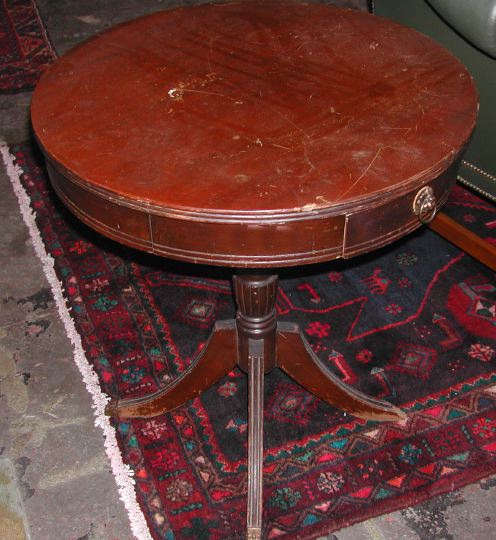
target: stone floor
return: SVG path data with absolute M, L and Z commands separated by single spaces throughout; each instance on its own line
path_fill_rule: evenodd
M 104 449 L 101 430 L 94 427 L 89 395 L 72 360 L 72 352 L 41 267 L 35 254 L 8 179 L 2 166 L 0 173 L 0 220 L 2 227 L 0 238 L 0 403 L 3 414 L 0 419 L 0 538 L 8 540 L 125 540 L 133 538 L 124 506 L 120 500 Z M 464 539 L 481 540 L 496 538 L 494 510 L 496 506 L 496 478 L 493 477 L 406 510 L 386 515 L 329 535 L 328 540 Z M 53 44 L 59 54 L 95 33 L 124 20 L 167 7 L 172 2 L 164 0 L 39 0 L 38 4 Z M 30 93 L 0 96 L 1 137 L 10 144 L 30 139 L 28 112 Z M 366 0 L 345 0 L 348 6 L 361 7 Z M 188 5 L 194 1 L 174 2 Z

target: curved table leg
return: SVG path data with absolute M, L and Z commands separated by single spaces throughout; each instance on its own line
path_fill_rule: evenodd
M 400 409 L 390 403 L 372 398 L 350 387 L 344 383 L 327 369 L 312 351 L 297 325 L 289 323 L 278 323 L 277 342 L 277 366 L 298 383 L 311 392 L 328 403 L 341 409 L 355 416 L 369 420 L 388 421 L 398 421 L 406 418 L 406 414 Z
M 144 418 L 153 417 L 172 410 L 199 395 L 205 390 L 214 384 L 237 365 L 237 342 L 235 320 L 232 321 L 221 321 L 216 323 L 210 338 L 202 352 L 189 368 L 166 387 L 154 393 L 144 397 L 119 399 L 111 401 L 106 408 L 106 415 L 122 418 L 140 417 Z

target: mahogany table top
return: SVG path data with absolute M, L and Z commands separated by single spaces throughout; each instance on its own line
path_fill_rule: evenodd
M 399 223 L 397 232 L 382 225 L 373 239 L 359 232 L 355 251 L 346 252 L 346 227 L 350 217 L 358 211 L 397 201 L 438 177 L 455 164 L 476 123 L 477 94 L 467 70 L 450 53 L 425 36 L 387 20 L 361 12 L 287 0 L 256 0 L 194 6 L 156 13 L 119 26 L 89 40 L 59 59 L 45 74 L 35 91 L 32 106 L 34 132 L 45 154 L 56 190 L 80 217 L 104 233 L 136 247 L 195 262 L 264 266 L 310 262 L 355 254 L 378 244 L 381 234 L 389 241 L 417 225 L 409 210 L 409 223 Z M 315 218 L 328 219 L 326 226 L 332 237 L 332 250 L 311 232 L 293 252 L 301 254 L 291 259 L 287 243 L 257 251 L 254 246 L 264 238 L 265 224 L 281 224 Z M 191 230 L 191 234 L 215 235 L 217 241 L 203 250 L 186 237 L 185 229 L 175 234 L 175 225 L 179 220 L 212 224 L 259 224 L 263 233 L 248 240 L 246 251 L 228 248 L 221 236 L 211 229 Z M 105 222 L 104 214 L 117 214 L 113 205 L 130 210 L 129 224 Z M 433 189 L 441 200 L 448 188 L 446 181 Z M 231 245 L 244 227 L 227 231 Z M 149 215 L 148 224 L 129 225 L 143 214 Z M 108 208 L 91 211 L 103 199 Z M 94 200 L 85 204 L 83 192 Z M 168 242 L 168 233 L 177 237 Z

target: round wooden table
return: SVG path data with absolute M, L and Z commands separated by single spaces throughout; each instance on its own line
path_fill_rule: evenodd
M 368 252 L 405 235 L 433 217 L 455 181 L 457 164 L 476 122 L 477 96 L 469 73 L 451 54 L 428 38 L 402 26 L 368 14 L 316 4 L 287 1 L 255 0 L 181 8 L 149 15 L 101 34 L 63 56 L 45 73 L 34 94 L 32 106 L 33 129 L 44 154 L 53 187 L 63 201 L 83 222 L 117 241 L 145 251 L 188 262 L 233 266 L 237 320 L 217 322 L 204 353 L 173 383 L 151 396 L 112 401 L 108 413 L 121 417 L 152 416 L 174 409 L 216 382 L 237 364 L 249 374 L 249 428 L 248 537 L 260 538 L 262 524 L 262 413 L 264 373 L 278 366 L 315 395 L 357 416 L 378 420 L 398 420 L 405 415 L 399 408 L 356 392 L 327 371 L 308 346 L 296 325 L 277 323 L 274 307 L 278 275 L 254 270 L 319 262 Z

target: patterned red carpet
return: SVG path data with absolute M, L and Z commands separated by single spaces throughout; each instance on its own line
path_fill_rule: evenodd
M 48 64 L 54 60 L 55 54 L 51 46 L 33 0 L 2 0 L 0 6 L 0 92 L 6 93 L 32 89 Z
M 283 272 L 277 305 L 281 320 L 298 321 L 318 356 L 347 383 L 404 407 L 409 416 L 402 424 L 377 424 L 358 421 L 326 405 L 276 371 L 266 377 L 265 412 L 265 485 L 264 494 L 266 538 L 299 538 L 310 539 L 371 516 L 407 506 L 496 472 L 496 287 L 493 273 L 426 229 L 370 257 Z M 54 200 L 36 157 L 27 145 L 11 148 L 24 172 L 22 181 L 31 198 L 47 251 L 53 256 L 88 357 L 98 373 L 104 390 L 111 395 L 140 395 L 151 392 L 182 372 L 203 344 L 215 319 L 230 318 L 234 312 L 228 271 L 181 265 L 138 253 L 107 241 L 75 220 Z M 124 459 L 135 470 L 137 495 L 155 539 L 234 539 L 242 536 L 245 515 L 247 425 L 245 376 L 236 370 L 200 398 L 167 415 L 154 419 L 119 423 L 116 427 Z M 492 238 L 496 227 L 496 208 L 458 187 L 447 208 L 485 237 Z

